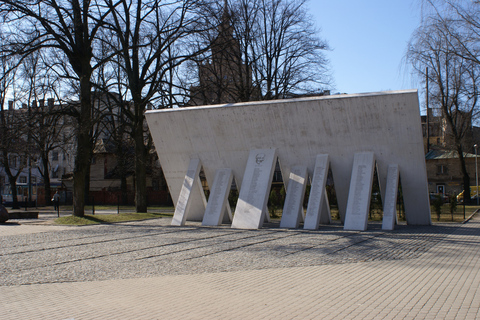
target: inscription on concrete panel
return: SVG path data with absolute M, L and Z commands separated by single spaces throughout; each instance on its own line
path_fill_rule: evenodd
M 301 219 L 303 215 L 303 203 L 305 192 L 307 177 L 307 166 L 293 166 L 291 170 L 289 177 L 285 201 L 281 220 L 280 227 L 285 228 L 298 228 Z
M 394 230 L 397 219 L 397 213 L 396 208 L 398 189 L 399 172 L 398 165 L 394 164 L 388 166 L 387 176 L 387 180 L 385 194 L 383 213 L 382 230 Z
M 261 227 L 265 218 L 265 214 L 269 214 L 265 210 L 270 190 L 276 159 L 276 149 L 256 149 L 250 151 L 244 175 L 241 186 L 239 197 L 235 211 L 232 224 L 232 228 L 249 229 L 257 229 Z
M 357 153 L 354 156 L 354 160 L 346 210 L 344 230 L 356 230 L 363 231 L 367 229 L 368 217 L 368 213 L 369 209 L 375 162 L 373 153 L 369 152 Z
M 216 170 L 213 184 L 211 190 L 204 216 L 203 218 L 202 225 L 211 226 L 216 226 L 221 224 L 224 218 L 224 215 L 227 209 L 228 197 L 229 192 L 232 184 L 233 177 L 232 170 L 227 168 Z
M 321 212 L 326 203 L 325 190 L 327 176 L 329 164 L 329 156 L 326 154 L 321 154 L 316 156 L 315 166 L 314 169 L 311 187 L 305 219 L 304 225 L 304 229 L 316 230 L 319 225 Z
M 182 226 L 184 225 L 188 215 L 192 201 L 192 193 L 195 192 L 195 187 L 199 178 L 199 174 L 201 166 L 199 159 L 192 159 L 189 164 L 183 183 L 178 199 L 177 203 L 175 207 L 174 215 L 172 220 L 171 225 Z

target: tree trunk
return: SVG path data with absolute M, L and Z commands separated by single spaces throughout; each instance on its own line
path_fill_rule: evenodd
M 118 160 L 119 158 L 118 165 L 120 177 L 120 181 L 121 199 L 121 204 L 124 205 L 128 205 L 128 191 L 127 187 L 126 168 L 126 160 L 124 155 L 122 151 L 121 154 L 117 154 Z
M 47 205 L 51 205 L 51 195 L 52 197 L 51 191 L 51 187 L 49 174 L 48 163 L 48 155 L 43 155 L 42 158 L 43 172 L 43 176 L 45 192 L 44 197 L 46 206 Z
M 78 120 L 77 143 L 76 150 L 75 165 L 73 175 L 74 182 L 73 185 L 73 215 L 75 216 L 84 217 L 85 197 L 86 176 L 88 172 L 91 160 L 92 144 L 92 118 L 91 91 L 90 76 L 85 76 L 80 79 L 80 112 Z
M 471 202 L 470 182 L 470 178 L 467 171 L 465 158 L 464 158 L 463 154 L 462 149 L 461 147 L 457 147 L 457 152 L 459 155 L 459 157 L 463 179 L 464 191 L 464 202 L 468 204 Z
M 5 170 L 7 174 L 11 188 L 12 198 L 12 209 L 19 209 L 20 207 L 18 203 L 17 193 L 17 189 L 16 182 L 17 176 L 13 176 L 10 172 L 10 169 L 6 170 Z
M 135 198 L 136 212 L 147 212 L 147 193 L 146 180 L 147 152 L 144 141 L 143 124 L 143 111 L 142 114 L 139 118 L 139 121 L 135 125 L 134 131 L 135 149 L 135 181 L 136 179 L 135 188 Z

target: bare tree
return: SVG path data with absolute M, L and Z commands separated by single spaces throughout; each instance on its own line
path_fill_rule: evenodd
M 132 100 L 132 106 L 127 104 L 123 114 L 131 125 L 131 132 L 135 148 L 135 203 L 137 212 L 147 212 L 147 195 L 146 180 L 149 152 L 152 143 L 147 131 L 144 115 L 147 106 L 153 104 L 157 101 L 173 103 L 173 74 L 174 70 L 193 55 L 192 47 L 188 40 L 193 40 L 191 35 L 198 32 L 201 24 L 196 14 L 203 1 L 195 0 L 162 2 L 158 0 L 121 0 L 118 6 L 110 0 L 105 1 L 112 13 L 109 25 L 113 39 L 109 38 L 112 54 L 120 57 L 119 64 L 125 80 L 123 84 Z M 171 107 L 171 105 L 159 105 L 160 108 Z
M 19 208 L 17 188 L 17 180 L 23 170 L 27 165 L 27 157 L 28 151 L 26 147 L 27 146 L 25 125 L 26 125 L 26 110 L 20 110 L 2 110 L 2 122 L 1 126 L 2 142 L 0 146 L 0 162 L 4 169 L 9 181 L 12 197 L 12 208 Z
M 197 103 L 214 103 L 286 98 L 295 93 L 312 93 L 330 84 L 330 77 L 324 51 L 329 49 L 327 43 L 318 37 L 319 31 L 314 28 L 312 19 L 307 13 L 306 0 L 237 0 L 224 3 L 219 9 L 212 11 L 212 15 L 217 27 L 204 37 L 211 43 L 211 55 L 205 55 L 203 60 L 198 63 L 199 75 L 199 87 L 194 87 L 193 100 Z
M 72 130 L 68 130 L 67 125 L 71 126 L 71 121 L 67 120 L 68 117 L 62 114 L 61 104 L 53 105 L 54 100 L 59 101 L 59 79 L 53 74 L 48 74 L 48 69 L 43 56 L 40 51 L 28 55 L 22 60 L 22 64 L 18 68 L 17 75 L 18 88 L 16 92 L 18 98 L 26 108 L 27 118 L 26 128 L 27 132 L 26 142 L 28 146 L 29 153 L 27 155 L 29 173 L 29 192 L 29 200 L 31 200 L 31 171 L 32 167 L 36 167 L 43 180 L 45 192 L 45 203 L 49 204 L 51 199 L 50 162 L 49 156 L 53 150 L 65 150 L 65 146 L 69 144 L 72 138 Z
M 260 53 L 260 59 L 256 59 L 255 73 L 257 73 L 256 79 L 262 79 L 262 89 L 266 99 L 274 99 L 283 98 L 296 91 L 309 92 L 309 85 L 324 85 L 328 83 L 327 70 L 327 63 L 322 51 L 328 49 L 328 45 L 317 37 L 317 32 L 314 28 L 311 18 L 307 15 L 306 0 L 261 0 L 260 21 L 261 39 L 256 51 Z
M 3 168 L 8 180 L 12 197 L 12 208 L 19 208 L 17 193 L 17 180 L 26 164 L 25 157 L 27 150 L 27 145 L 25 139 L 26 129 L 25 131 L 26 118 L 26 114 L 25 110 L 16 110 L 13 98 L 15 97 L 15 80 L 18 64 L 18 60 L 11 56 L 5 55 L 0 56 L 0 153 L 0 163 Z M 8 101 L 8 108 L 6 105 L 7 97 L 12 97 L 12 100 Z M 5 40 L 2 35 L 2 40 Z
M 50 98 L 46 104 L 41 99 L 41 103 L 36 108 L 32 108 L 31 120 L 32 126 L 32 132 L 31 137 L 34 147 L 38 153 L 38 159 L 41 163 L 38 169 L 43 179 L 45 188 L 45 203 L 50 203 L 51 191 L 50 172 L 51 174 L 50 154 L 55 150 L 62 150 L 64 153 L 68 151 L 64 148 L 68 146 L 73 138 L 73 130 L 70 130 L 72 120 L 61 112 L 61 105 L 55 104 L 53 98 Z
M 90 157 L 92 146 L 92 122 L 91 79 L 95 67 L 93 64 L 94 50 L 97 34 L 110 10 L 111 9 L 100 6 L 96 0 L 32 0 L 0 0 L 0 14 L 3 18 L 3 28 L 11 30 L 8 41 L 10 45 L 11 53 L 19 55 L 23 58 L 34 52 L 47 49 L 52 50 L 51 57 L 56 59 L 57 70 L 63 70 L 63 76 L 69 77 L 73 75 L 78 87 L 79 105 L 77 109 L 72 111 L 77 121 L 75 166 L 74 171 L 73 214 L 77 216 L 84 216 L 85 194 L 85 179 L 90 163 Z
M 476 64 L 480 64 L 480 1 L 436 0 L 422 0 L 422 9 L 426 16 L 425 22 L 428 23 L 434 20 L 438 23 L 443 24 L 444 31 L 448 36 L 449 45 L 455 48 L 455 54 Z
M 27 122 L 27 109 L 14 109 L 14 101 L 9 101 L 8 110 L 2 105 L 0 117 L 0 163 L 4 169 L 9 181 L 12 198 L 12 208 L 19 208 L 17 193 L 17 180 L 20 175 L 27 164 L 27 158 L 28 150 L 26 138 L 27 134 L 27 130 L 25 130 Z
M 464 190 L 470 189 L 470 179 L 466 167 L 464 153 L 470 151 L 472 147 L 465 138 L 471 132 L 471 121 L 477 117 L 480 79 L 480 66 L 472 58 L 465 55 L 465 46 L 459 44 L 461 34 L 465 32 L 464 26 L 455 19 L 448 18 L 449 12 L 443 12 L 442 16 L 435 6 L 434 15 L 425 18 L 423 25 L 416 30 L 410 42 L 407 53 L 407 59 L 412 65 L 415 71 L 424 78 L 428 67 L 429 82 L 432 86 L 430 100 L 440 108 L 442 116 L 445 120 L 452 143 L 451 148 L 458 154 L 461 171 L 463 175 Z M 470 192 L 466 197 L 469 198 Z

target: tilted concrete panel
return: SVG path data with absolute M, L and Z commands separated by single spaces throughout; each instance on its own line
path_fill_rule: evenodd
M 389 164 L 398 164 L 404 199 L 407 223 L 414 225 L 427 225 L 431 223 L 422 133 L 417 90 L 329 96 L 283 100 L 148 111 L 146 117 L 174 203 L 176 203 L 191 158 L 200 158 L 208 183 L 212 184 L 216 168 L 231 168 L 237 185 L 241 183 L 250 150 L 276 148 L 284 179 L 289 176 L 290 168 L 296 165 L 305 165 L 312 176 L 317 154 L 328 154 L 335 184 L 340 214 L 344 219 L 354 155 L 359 152 L 374 152 L 383 196 L 385 189 L 387 171 Z

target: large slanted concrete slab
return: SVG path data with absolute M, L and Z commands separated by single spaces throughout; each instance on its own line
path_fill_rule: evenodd
M 217 170 L 213 183 L 204 216 L 203 218 L 202 225 L 211 226 L 217 226 L 221 224 L 224 219 L 224 215 L 227 214 L 228 216 L 228 198 L 229 192 L 231 188 L 233 177 L 232 170 L 228 168 L 225 168 Z
M 372 152 L 375 156 L 383 196 L 388 165 L 398 164 L 402 186 L 407 222 L 412 225 L 431 225 L 426 170 L 423 147 L 423 141 L 417 90 L 397 91 L 270 101 L 149 111 L 146 116 L 173 201 L 177 202 L 186 169 L 192 157 L 200 158 L 207 181 L 211 185 L 216 169 L 231 168 L 240 188 L 250 149 L 276 149 L 282 169 L 282 175 L 288 177 L 291 167 L 304 164 L 312 175 L 317 154 L 328 154 L 336 192 L 340 216 L 344 219 L 346 211 L 354 154 L 360 152 Z
M 328 199 L 326 196 L 326 183 L 329 166 L 328 154 L 322 154 L 316 156 L 315 166 L 313 171 L 313 175 L 305 220 L 304 229 L 309 229 L 316 230 L 321 222 L 322 212 L 325 216 L 326 211 L 330 212 L 326 207 Z M 329 217 L 326 217 L 324 222 L 330 222 Z
M 392 164 L 388 167 L 386 188 L 383 207 L 383 211 L 382 230 L 393 230 L 397 221 L 397 210 L 396 210 L 399 179 L 399 174 L 398 165 Z
M 294 166 L 291 170 L 288 182 L 287 190 L 280 225 L 281 228 L 298 228 L 300 221 L 303 220 L 303 204 L 305 192 L 307 181 L 307 168 L 304 166 Z
M 373 180 L 375 165 L 375 158 L 373 153 L 369 152 L 365 152 L 363 153 L 356 153 L 354 157 L 354 161 L 348 197 L 347 208 L 344 227 L 345 230 L 356 230 L 363 231 L 367 229 L 368 218 Z
M 199 177 L 199 173 L 201 169 L 200 159 L 192 159 L 189 164 L 188 169 L 185 175 L 180 194 L 177 200 L 171 225 L 183 226 L 188 217 L 189 220 L 201 221 L 202 220 L 206 204 L 206 200 L 201 185 Z
M 268 212 L 266 208 L 273 176 L 276 160 L 276 149 L 256 149 L 250 151 L 250 155 L 248 159 L 236 208 L 232 223 L 232 228 L 249 229 L 257 229 L 261 227 Z

